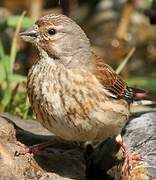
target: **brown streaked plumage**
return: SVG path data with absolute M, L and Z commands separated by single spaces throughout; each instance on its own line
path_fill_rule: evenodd
M 26 41 L 33 43 L 38 49 L 40 54 L 40 58 L 31 68 L 28 75 L 27 90 L 28 88 L 28 96 L 34 112 L 37 118 L 45 128 L 64 139 L 80 141 L 100 141 L 112 136 L 119 134 L 126 122 L 129 114 L 129 106 L 135 95 L 132 88 L 128 88 L 126 84 L 108 65 L 104 63 L 102 59 L 96 56 L 91 50 L 89 40 L 81 28 L 72 20 L 66 16 L 52 14 L 40 18 L 33 27 L 25 32 L 21 33 L 22 38 Z

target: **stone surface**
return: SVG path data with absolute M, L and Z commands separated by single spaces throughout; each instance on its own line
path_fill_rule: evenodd
M 12 116 L 8 114 L 0 114 L 0 164 L 1 164 L 0 169 L 0 179 L 9 179 L 7 178 L 16 179 L 50 179 L 48 180 L 54 179 L 65 180 L 74 179 L 78 179 L 83 180 L 84 176 L 85 166 L 83 160 L 83 152 L 76 143 L 71 142 L 67 142 L 55 136 L 42 127 L 37 121 L 25 120 Z M 24 144 L 27 145 L 32 145 L 40 143 L 47 141 L 48 140 L 53 140 L 53 146 L 48 148 L 40 155 L 35 155 L 27 153 L 26 155 L 14 156 L 15 152 L 20 150 Z
M 132 117 L 127 125 L 126 124 L 124 135 L 124 140 L 129 147 L 135 151 L 139 153 L 144 160 L 144 163 L 148 170 L 149 175 L 154 178 L 156 179 L 156 110 L 153 110 L 149 112 L 136 113 L 135 116 Z
M 84 157 L 84 151 L 81 146 L 77 143 L 64 141 L 57 137 L 52 134 L 42 127 L 37 121 L 27 120 L 22 120 L 19 118 L 12 116 L 8 114 L 0 113 L 0 179 L 39 179 L 43 180 L 48 179 L 56 180 L 54 179 L 65 180 L 73 179 L 80 180 L 85 180 L 85 169 L 86 169 Z M 135 167 L 131 172 L 131 178 L 129 177 L 126 179 L 137 179 L 141 180 L 148 179 L 156 179 L 156 110 L 151 110 L 153 111 L 147 112 L 137 113 L 131 117 L 129 122 L 126 126 L 123 132 L 124 134 L 124 141 L 128 146 L 130 148 L 141 155 L 144 159 L 143 163 Z M 111 166 L 108 156 L 110 156 L 110 158 L 114 158 L 116 150 L 109 150 L 108 146 L 112 147 L 111 141 L 107 141 L 107 143 L 103 142 L 98 145 L 93 149 L 88 151 L 87 158 L 91 159 L 92 162 L 95 162 L 94 170 L 99 173 L 99 169 L 103 172 L 102 176 L 106 177 L 105 170 L 109 169 L 107 165 Z M 21 149 L 22 143 L 25 145 L 34 145 L 46 141 L 52 139 L 53 145 L 45 149 L 46 154 L 35 155 L 31 154 L 22 155 L 17 157 L 14 155 L 17 150 Z M 115 167 L 110 174 L 114 176 L 114 179 L 119 179 L 119 170 L 118 173 Z M 108 177 L 104 179 L 112 179 Z M 112 155 L 109 153 L 113 153 Z

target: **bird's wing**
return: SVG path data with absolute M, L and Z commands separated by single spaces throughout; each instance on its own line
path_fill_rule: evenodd
M 92 67 L 92 71 L 93 73 L 100 82 L 104 87 L 105 88 L 111 93 L 112 97 L 117 98 L 122 98 L 127 100 L 128 101 L 132 101 L 133 97 L 133 93 L 129 87 L 127 85 L 121 78 L 118 74 L 116 74 L 114 70 L 108 65 L 104 63 L 104 62 L 101 58 L 94 55 L 93 61 L 92 62 L 93 66 Z

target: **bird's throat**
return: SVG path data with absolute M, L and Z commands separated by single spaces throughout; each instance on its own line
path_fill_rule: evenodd
M 90 49 L 79 49 L 74 52 L 65 53 L 61 52 L 63 53 L 50 53 L 45 51 L 44 49 L 38 48 L 39 52 L 40 60 L 44 60 L 48 62 L 51 61 L 53 61 L 50 63 L 54 63 L 56 65 L 63 65 L 68 68 L 74 68 L 82 65 L 86 65 L 90 62 L 92 55 L 92 51 L 91 53 Z

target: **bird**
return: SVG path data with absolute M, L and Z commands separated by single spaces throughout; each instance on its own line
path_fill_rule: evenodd
M 76 22 L 67 16 L 60 14 L 49 14 L 39 18 L 32 27 L 19 34 L 23 40 L 32 44 L 38 49 L 39 55 L 39 59 L 33 64 L 28 73 L 27 80 L 27 91 L 30 103 L 38 121 L 47 129 L 61 138 L 66 140 L 84 142 L 90 141 L 93 142 L 99 142 L 105 140 L 110 137 L 120 134 L 122 129 L 125 125 L 127 123 L 130 112 L 130 106 L 137 97 L 137 95 L 146 93 L 142 90 L 129 87 L 126 83 L 109 65 L 105 63 L 103 59 L 97 55 L 92 51 L 90 41 L 86 34 Z

